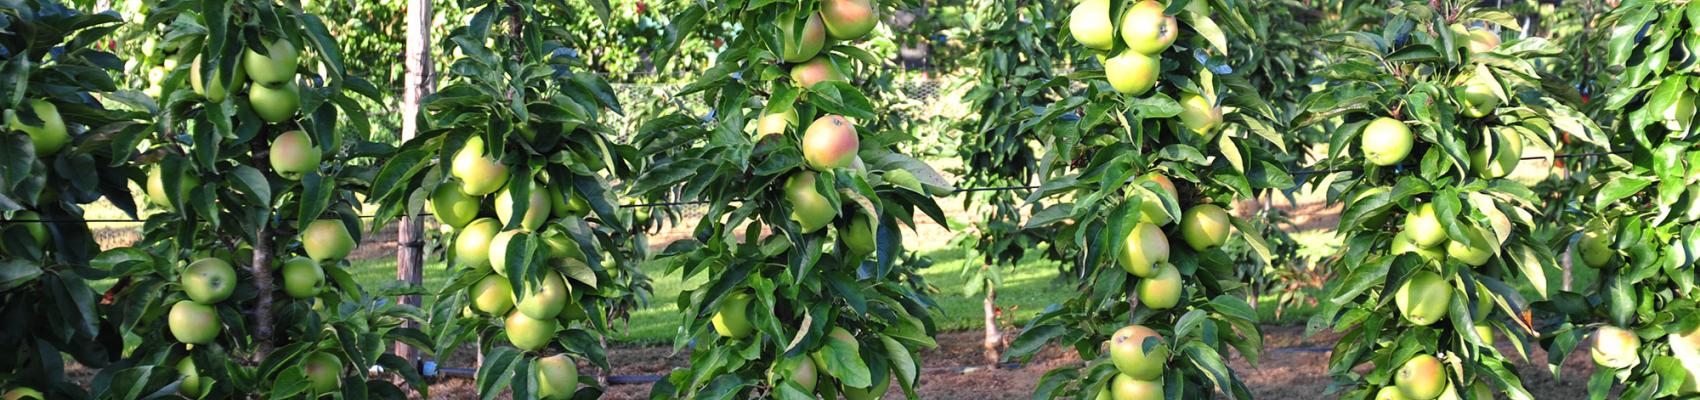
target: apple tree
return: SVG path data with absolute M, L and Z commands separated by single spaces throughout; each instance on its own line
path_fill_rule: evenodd
M 1066 27 L 1051 30 L 1062 39 L 1079 69 L 1045 83 L 1069 95 L 1033 113 L 1023 124 L 1040 127 L 1046 152 L 1039 166 L 1042 185 L 1028 200 L 1050 199 L 1054 203 L 1032 214 L 1027 226 L 1057 226 L 1057 238 L 1081 249 L 1073 260 L 1085 277 L 1076 285 L 1081 294 L 1035 317 L 1015 342 L 1007 357 L 1030 358 L 1047 342 L 1069 346 L 1089 362 L 1085 366 L 1060 368 L 1047 373 L 1036 390 L 1035 398 L 1088 397 L 1127 399 L 1208 397 L 1218 391 L 1236 399 L 1250 396 L 1228 364 L 1226 355 L 1235 350 L 1255 363 L 1263 345 L 1255 312 L 1245 300 L 1247 285 L 1239 278 L 1239 262 L 1223 248 L 1231 239 L 1252 249 L 1265 265 L 1271 258 L 1258 226 L 1230 214 L 1240 200 L 1293 185 L 1270 144 L 1282 142 L 1274 128 L 1277 115 L 1234 65 L 1232 41 L 1244 39 L 1244 26 L 1217 23 L 1245 20 L 1246 4 L 1197 0 L 1172 2 L 1088 0 L 1068 8 Z M 1062 10 L 1045 10 L 1045 15 L 1060 15 Z
M 101 311 L 125 343 L 123 359 L 100 370 L 90 385 L 95 397 L 131 398 L 146 393 L 178 393 L 190 397 L 288 397 L 337 393 L 347 397 L 403 398 L 407 394 L 385 377 L 369 380 L 366 371 L 377 366 L 400 374 L 422 396 L 427 390 L 413 366 L 384 350 L 391 342 L 428 343 L 422 331 L 401 327 L 405 321 L 423 319 L 420 311 L 387 299 L 419 290 L 407 287 L 363 288 L 351 278 L 347 259 L 365 229 L 357 211 L 379 161 L 392 149 L 367 141 L 368 121 L 353 96 L 378 97 L 375 87 L 344 69 L 338 47 L 320 17 L 266 1 L 183 0 L 154 3 L 139 28 L 153 34 L 156 55 L 174 59 L 183 67 L 170 71 L 159 81 L 159 96 L 118 96 L 130 108 L 147 111 L 153 121 L 142 129 L 111 135 L 111 148 L 140 151 L 126 160 L 148 171 L 130 176 L 151 207 L 137 247 L 110 250 L 95 257 L 93 263 L 114 272 L 109 305 Z
M 1329 172 L 1310 177 L 1312 183 L 1327 188 L 1330 203 L 1344 205 L 1338 227 L 1343 253 L 1332 266 L 1342 277 L 1326 286 L 1324 307 L 1309 321 L 1308 332 L 1330 329 L 1341 334 L 1328 368 L 1344 398 L 1489 398 L 1499 392 L 1513 399 L 1531 399 L 1508 355 L 1494 344 L 1505 343 L 1525 358 L 1538 321 L 1534 318 L 1554 301 L 1560 277 L 1546 222 L 1555 216 L 1541 215 L 1544 200 L 1524 184 L 1508 177 L 1520 165 L 1526 149 L 1550 150 L 1562 131 L 1602 146 L 1597 127 L 1569 104 L 1550 95 L 1532 60 L 1558 55 L 1557 48 L 1539 37 L 1504 41 L 1491 27 L 1517 31 L 1517 22 L 1503 11 L 1476 9 L 1470 2 L 1434 4 L 1412 2 L 1385 10 L 1370 30 L 1327 35 L 1322 40 L 1339 57 L 1318 73 L 1329 78 L 1327 85 L 1306 98 L 1293 126 L 1330 121 L 1339 125 L 1328 134 L 1328 157 L 1313 168 Z
M 387 220 L 403 213 L 429 212 L 440 226 L 440 241 L 450 283 L 438 290 L 429 311 L 429 327 L 438 353 L 450 351 L 473 339 L 484 356 L 476 377 L 479 393 L 488 399 L 509 388 L 516 397 L 558 399 L 601 395 L 592 376 L 578 372 L 579 361 L 609 369 L 601 342 L 614 319 L 634 306 L 632 292 L 648 287 L 640 274 L 620 272 L 633 266 L 616 260 L 608 253 L 624 243 L 631 221 L 618 211 L 608 180 L 628 178 L 632 170 L 626 160 L 634 149 L 612 142 L 613 130 L 599 120 L 621 109 L 609 85 L 570 54 L 579 43 L 575 32 L 566 29 L 561 16 L 589 11 L 563 2 L 473 1 L 462 3 L 471 15 L 442 42 L 455 54 L 441 89 L 425 100 L 421 133 L 401 146 L 374 177 L 373 198 L 379 202 L 378 220 Z
M 961 186 L 989 189 L 962 192 L 961 202 L 970 215 L 981 216 L 951 242 L 966 251 L 961 273 L 968 277 L 962 291 L 965 296 L 983 295 L 986 336 L 983 341 L 988 361 L 997 362 L 1005 337 L 998 330 L 996 296 L 1005 270 L 1033 257 L 1058 261 L 1064 269 L 1076 265 L 1065 261 L 1075 256 L 1078 247 L 1067 241 L 1054 241 L 1058 234 L 1055 225 L 1027 226 L 1023 220 L 1034 211 L 1046 208 L 1044 203 L 1028 204 L 1026 197 L 1032 191 L 1024 188 L 1037 180 L 1042 155 L 1038 149 L 1041 128 L 1028 123 L 1044 107 L 1068 96 L 1067 88 L 1050 85 L 1065 45 L 1062 39 L 1050 33 L 1056 27 L 1047 19 L 1029 19 L 1022 16 L 1058 7 L 1051 2 L 969 1 L 966 6 L 975 17 L 966 34 L 983 44 L 969 50 L 971 65 L 978 70 L 962 98 L 976 114 L 956 126 L 962 133 L 957 155 L 965 163 Z
M 682 39 L 720 23 L 738 23 L 746 29 L 727 41 L 712 65 L 680 94 L 713 106 L 706 117 L 677 112 L 647 122 L 633 141 L 649 165 L 632 185 L 631 192 L 653 198 L 706 202 L 707 208 L 691 237 L 671 244 L 657 256 L 672 272 L 704 283 L 681 293 L 676 303 L 682 311 L 674 348 L 693 345 L 689 367 L 677 369 L 653 387 L 652 396 L 668 398 L 874 398 L 896 389 L 913 399 L 920 369 L 919 349 L 933 347 L 932 303 L 912 265 L 902 261 L 902 226 L 914 227 L 919 216 L 946 221 L 932 197 L 951 190 L 928 165 L 893 150 L 911 137 L 875 109 L 881 72 L 890 67 L 891 54 L 869 51 L 867 35 L 887 35 L 878 18 L 903 5 L 862 0 L 807 0 L 766 2 L 716 1 L 694 3 L 674 17 L 672 38 Z
M 1552 360 L 1562 359 L 1585 341 L 1597 369 L 1588 383 L 1590 398 L 1684 398 L 1700 392 L 1700 324 L 1693 266 L 1700 248 L 1700 233 L 1695 232 L 1700 221 L 1700 148 L 1695 145 L 1694 107 L 1696 75 L 1691 53 L 1700 37 L 1693 32 L 1700 5 L 1632 0 L 1622 2 L 1601 21 L 1603 40 L 1608 51 L 1603 62 L 1613 67 L 1614 80 L 1607 83 L 1597 99 L 1609 149 L 1617 151 L 1597 163 L 1584 180 L 1588 193 L 1578 204 L 1587 219 L 1566 233 L 1563 244 L 1570 245 L 1574 262 L 1596 277 L 1578 280 L 1573 292 L 1562 293 L 1555 307 L 1569 321 L 1549 332 Z
M 123 62 L 102 45 L 122 21 L 113 13 L 87 14 L 53 1 L 25 1 L 0 5 L 0 71 L 0 102 L 3 106 L 5 131 L 0 136 L 0 342 L 9 348 L 0 357 L 0 392 L 6 397 L 87 398 L 87 389 L 66 380 L 66 360 L 96 369 L 112 364 L 125 349 L 115 321 L 101 317 L 114 304 L 99 295 L 97 282 L 118 273 L 96 259 L 101 250 L 85 217 L 85 207 L 103 199 L 127 215 L 136 216 L 137 207 L 126 184 L 140 170 L 127 162 L 136 151 L 116 139 L 145 132 L 147 114 L 116 109 L 110 97 L 118 90 L 112 73 L 123 70 Z

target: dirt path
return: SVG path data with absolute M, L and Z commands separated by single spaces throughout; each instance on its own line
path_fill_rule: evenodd
M 967 372 L 957 372 L 981 364 L 978 332 L 954 332 L 940 335 L 941 348 L 923 352 L 924 367 L 919 394 L 923 399 L 958 400 L 1028 399 L 1040 377 L 1053 368 L 1078 364 L 1081 360 L 1072 352 L 1049 346 L 1032 362 L 1014 369 L 995 369 L 973 368 Z M 1331 380 L 1325 373 L 1329 355 L 1327 350 L 1338 336 L 1326 333 L 1304 338 L 1302 327 L 1264 327 L 1266 347 L 1258 366 L 1252 367 L 1242 358 L 1234 358 L 1232 365 L 1257 399 L 1288 399 L 1317 400 L 1334 398 L 1323 394 Z M 1544 352 L 1534 349 L 1529 356 L 1536 364 L 1525 363 L 1509 346 L 1502 346 L 1501 351 L 1511 355 L 1517 364 L 1525 386 L 1539 399 L 1585 399 L 1587 377 L 1593 370 L 1585 351 L 1576 352 L 1565 362 L 1565 380 L 1557 381 L 1546 371 Z M 686 354 L 672 354 L 669 347 L 617 347 L 610 350 L 610 362 L 616 365 L 613 375 L 664 375 L 673 368 L 684 366 L 689 361 Z M 432 385 L 432 398 L 476 398 L 471 380 L 447 379 Z M 648 399 L 650 386 L 646 384 L 611 385 L 603 398 L 619 400 Z

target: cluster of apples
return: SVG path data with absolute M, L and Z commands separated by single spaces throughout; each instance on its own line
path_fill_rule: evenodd
M 291 41 L 279 38 L 266 43 L 262 53 L 251 48 L 245 50 L 237 68 L 219 68 L 209 74 L 203 74 L 203 63 L 198 55 L 191 65 L 190 84 L 196 93 L 215 103 L 222 102 L 232 94 L 243 88 L 247 80 L 252 80 L 254 85 L 248 86 L 247 100 L 255 113 L 263 120 L 272 123 L 280 123 L 291 119 L 298 111 L 300 106 L 299 89 L 294 79 L 299 63 L 300 52 Z M 225 71 L 233 71 L 227 77 Z
M 779 30 L 783 36 L 777 52 L 783 61 L 790 63 L 790 77 L 794 85 L 806 89 L 828 81 L 847 82 L 836 57 L 825 51 L 829 40 L 856 41 L 868 36 L 879 23 L 877 6 L 870 0 L 821 0 L 819 12 L 799 18 L 793 15 L 780 17 Z M 860 143 L 855 124 L 842 115 L 822 115 L 814 120 L 802 133 L 800 145 L 808 170 L 798 171 L 787 178 L 784 184 L 785 199 L 792 209 L 791 218 L 797 222 L 804 233 L 817 232 L 840 217 L 840 213 L 817 189 L 817 173 L 842 168 L 865 169 L 858 155 Z M 795 107 L 788 104 L 769 108 L 756 122 L 757 140 L 782 136 L 799 125 L 800 117 Z M 871 220 L 864 213 L 854 213 L 849 217 L 842 235 L 851 252 L 864 255 L 872 253 L 875 247 Z
M 1173 182 L 1165 176 L 1154 172 L 1133 180 L 1133 184 L 1140 185 L 1150 182 L 1161 188 L 1163 192 L 1153 195 L 1140 191 L 1141 203 L 1133 228 L 1125 238 L 1123 245 L 1116 258 L 1118 264 L 1127 272 L 1139 278 L 1136 291 L 1141 306 L 1158 310 L 1170 309 L 1178 305 L 1183 296 L 1183 274 L 1169 262 L 1170 242 L 1163 228 L 1174 221 L 1164 209 L 1161 196 L 1178 200 L 1178 192 Z M 1231 231 L 1230 215 L 1218 205 L 1206 203 L 1192 206 L 1183 212 L 1178 228 L 1184 242 L 1195 251 L 1205 251 L 1225 245 Z
M 1161 70 L 1161 54 L 1175 42 L 1179 32 L 1175 17 L 1166 14 L 1164 5 L 1154 0 L 1139 0 L 1126 7 L 1119 19 L 1111 15 L 1111 0 L 1085 0 L 1075 6 L 1071 13 L 1069 27 L 1074 39 L 1085 47 L 1104 52 L 1099 54 L 1107 80 L 1115 90 L 1128 95 L 1141 95 L 1152 89 L 1157 83 Z M 1116 41 L 1118 31 L 1122 42 L 1118 45 Z
M 586 317 L 584 309 L 573 304 L 573 282 L 565 278 L 562 268 L 587 267 L 587 259 L 579 244 L 556 221 L 575 220 L 589 213 L 588 200 L 574 190 L 566 180 L 542 181 L 530 178 L 526 199 L 516 199 L 507 186 L 510 180 L 509 167 L 499 162 L 502 147 L 487 147 L 483 138 L 474 135 L 454 154 L 450 167 L 451 179 L 439 183 L 432 192 L 428 204 L 429 210 L 446 230 L 455 232 L 452 242 L 454 263 L 485 275 L 468 289 L 472 303 L 466 311 L 504 318 L 503 329 L 510 343 L 523 350 L 534 351 L 547 347 L 562 326 Z M 543 260 L 536 261 L 541 267 L 541 280 L 525 292 L 516 291 L 509 278 L 509 243 L 520 237 L 533 237 L 541 243 Z M 576 363 L 564 353 L 538 359 L 541 397 L 551 399 L 570 398 L 578 386 Z M 527 211 L 515 216 L 515 204 L 525 201 Z

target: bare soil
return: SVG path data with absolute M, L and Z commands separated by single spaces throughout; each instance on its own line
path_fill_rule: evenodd
M 1080 364 L 1081 360 L 1070 350 L 1048 347 L 1031 362 L 1018 367 L 1001 369 L 987 367 L 980 345 L 981 331 L 947 332 L 938 338 L 940 348 L 922 352 L 924 368 L 918 393 L 923 399 L 957 400 L 1028 399 L 1041 376 L 1053 368 Z M 1292 399 L 1315 400 L 1335 398 L 1324 393 L 1331 380 L 1326 371 L 1330 348 L 1339 336 L 1325 332 L 1306 338 L 1301 327 L 1264 326 L 1265 350 L 1257 366 L 1252 366 L 1242 357 L 1234 356 L 1231 365 L 1250 389 L 1255 399 Z M 1526 388 L 1538 399 L 1580 399 L 1586 397 L 1586 380 L 1593 368 L 1584 351 L 1577 351 L 1565 361 L 1563 381 L 1554 379 L 1545 366 L 1546 353 L 1534 348 L 1529 355 L 1533 363 L 1516 356 L 1514 348 L 1502 343 L 1499 350 L 1513 358 Z M 616 347 L 608 351 L 616 376 L 662 375 L 689 362 L 687 353 L 673 354 L 670 347 Z M 432 398 L 475 398 L 475 389 L 470 379 L 448 378 L 431 385 Z M 624 400 L 649 398 L 650 384 L 609 384 L 604 399 Z

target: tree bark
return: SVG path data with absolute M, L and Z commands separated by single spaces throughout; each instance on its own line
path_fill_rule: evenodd
M 272 339 L 273 325 L 271 311 L 273 303 L 273 286 L 271 268 L 274 258 L 273 246 L 275 230 L 269 227 L 263 227 L 258 230 L 253 248 L 253 259 L 250 268 L 258 296 L 252 311 L 255 321 L 254 330 L 257 346 L 252 360 L 257 364 L 273 349 Z
M 434 89 L 434 68 L 431 56 L 430 39 L 432 4 L 430 0 L 409 0 L 406 15 L 407 30 L 403 103 L 402 114 L 403 119 L 401 137 L 402 143 L 414 138 L 419 130 L 421 103 Z M 397 279 L 415 285 L 422 285 L 423 247 L 424 243 L 421 221 L 410 213 L 405 213 L 398 222 Z M 419 368 L 420 351 L 398 341 L 395 345 L 395 353 L 415 368 Z M 402 296 L 398 302 L 416 307 L 421 305 L 420 296 Z M 417 326 L 413 321 L 407 321 L 404 326 L 409 327 Z
M 988 284 L 983 301 L 983 309 L 985 329 L 985 334 L 983 344 L 985 358 L 988 364 L 995 367 L 999 361 L 1003 337 L 998 327 L 997 316 L 997 308 L 995 304 L 997 290 L 995 285 Z

